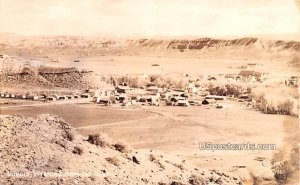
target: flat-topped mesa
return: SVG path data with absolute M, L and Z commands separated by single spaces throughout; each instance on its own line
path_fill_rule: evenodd
M 235 46 L 233 45 L 240 46 L 247 46 L 251 44 L 254 44 L 259 39 L 253 38 L 248 38 L 229 40 L 216 39 L 206 38 L 199 38 L 201 39 L 191 40 L 175 40 L 171 41 L 169 46 L 167 47 L 170 48 L 170 47 L 173 49 L 201 49 L 205 47 L 218 47 Z M 177 44 L 177 48 L 176 46 Z
M 65 54 L 75 52 L 87 52 L 96 53 L 102 50 L 106 52 L 115 51 L 126 49 L 126 51 L 132 49 L 141 49 L 145 48 L 159 50 L 174 49 L 183 50 L 199 50 L 207 48 L 226 48 L 235 46 L 236 48 L 251 47 L 255 48 L 256 47 L 261 50 L 267 50 L 272 49 L 283 50 L 300 51 L 300 41 L 278 40 L 274 40 L 262 39 L 254 37 L 249 37 L 234 39 L 222 39 L 203 37 L 204 38 L 190 39 L 149 38 L 133 39 L 122 39 L 94 38 L 70 36 L 68 37 L 61 36 L 59 37 L 27 37 L 11 40 L 0 39 L 0 43 L 3 47 L 4 50 L 14 48 L 31 51 L 33 48 L 41 50 L 41 55 L 45 51 L 51 51 L 55 52 L 60 51 Z
M 149 39 L 131 40 L 128 42 L 130 47 L 145 47 L 149 48 L 158 47 L 168 49 L 177 49 L 181 50 L 184 49 L 195 50 L 199 50 L 212 47 L 219 48 L 232 47 L 230 46 L 243 47 L 259 45 L 264 47 L 262 48 L 276 48 L 284 50 L 285 49 L 289 49 L 293 50 L 298 51 L 300 50 L 300 42 L 294 41 L 280 41 L 282 40 L 274 41 L 264 40 L 256 38 L 248 37 L 250 38 L 232 39 L 219 39 L 207 38 L 203 38 L 188 40 L 184 39 L 162 40 Z

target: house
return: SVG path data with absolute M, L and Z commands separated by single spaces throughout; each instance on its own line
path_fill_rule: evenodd
M 74 95 L 75 100 L 76 99 L 79 99 L 80 97 L 80 95 Z
M 92 98 L 92 102 L 93 102 L 97 103 L 97 99 L 101 97 L 99 96 L 93 96 Z
M 166 92 L 165 92 L 160 95 L 160 96 L 163 100 L 167 100 L 174 96 L 180 96 L 181 93 L 173 91 L 170 92 L 170 91 Z
M 51 101 L 56 101 L 57 99 L 56 98 L 52 96 L 48 96 L 47 98 L 46 96 L 46 100 Z
M 183 106 L 188 107 L 190 105 L 188 101 L 186 100 L 180 100 L 177 102 L 177 106 Z
M 116 87 L 116 91 L 119 93 L 127 93 L 131 91 L 133 89 L 128 86 L 127 86 L 120 85 Z
M 74 99 L 74 96 L 72 95 L 67 95 L 67 97 L 66 95 L 67 99 Z
M 123 103 L 127 101 L 128 101 L 128 96 L 125 94 L 119 94 L 121 95 L 117 95 L 115 96 L 117 101 L 121 102 L 119 103 Z
M 169 106 L 174 106 L 175 104 L 175 102 L 173 101 L 166 101 L 166 105 Z
M 162 88 L 160 88 L 155 86 L 151 86 L 149 87 L 145 90 L 149 91 L 154 94 L 161 93 L 162 92 Z
M 298 77 L 296 76 L 292 76 L 287 80 L 285 80 L 286 87 L 287 86 L 297 86 L 298 84 Z
M 202 102 L 203 105 L 213 104 L 217 101 L 214 99 L 204 99 Z
M 36 95 L 32 94 L 29 95 L 28 94 L 26 98 L 32 100 L 38 100 L 40 98 Z
M 255 63 L 248 63 L 246 68 L 249 69 L 253 69 L 257 67 L 261 66 L 261 64 Z
M 22 99 L 22 94 L 16 94 L 15 98 L 16 97 L 18 99 Z
M 170 97 L 184 97 L 185 96 L 185 92 L 183 91 L 174 91 L 169 93 Z
M 98 97 L 96 101 L 96 103 L 107 106 L 113 103 L 111 101 L 109 98 L 105 97 Z
M 189 104 L 191 105 L 198 106 L 202 104 L 198 101 L 196 100 L 188 100 Z
M 227 74 L 224 76 L 226 80 L 231 81 L 238 81 L 242 79 L 242 77 L 236 74 Z
M 90 94 L 86 93 L 82 94 L 81 93 L 81 98 L 90 98 L 92 96 Z
M 145 93 L 147 92 L 142 89 L 134 89 L 125 95 L 129 96 L 128 97 L 128 99 L 133 100 L 139 101 L 137 100 L 139 100 L 141 96 L 147 94 Z
M 59 95 L 58 100 L 66 100 L 69 99 L 65 96 L 60 96 Z
M 202 91 L 198 92 L 198 95 L 202 96 L 203 97 L 204 97 L 208 95 L 209 95 L 209 91 L 204 90 L 200 90 Z
M 245 93 L 246 94 L 243 94 L 239 95 L 239 98 L 242 99 L 250 99 L 250 95 Z
M 114 96 L 115 94 L 116 93 L 112 90 L 108 90 L 104 92 L 104 95 L 107 96 Z
M 212 76 L 208 76 L 207 80 L 208 79 L 210 81 L 216 81 L 218 79 L 216 77 Z
M 141 92 L 132 91 L 132 92 L 128 94 L 128 99 L 133 100 L 139 101 L 142 96 L 146 94 Z
M 187 98 L 186 97 L 178 96 L 174 96 L 169 99 L 174 102 L 178 102 L 180 100 L 186 100 Z
M 261 72 L 257 72 L 253 70 L 243 70 L 241 71 L 240 71 L 239 75 L 242 77 L 250 79 L 252 81 L 262 81 L 266 79 L 267 77 L 267 73 Z
M 10 98 L 10 94 L 8 93 L 6 93 L 5 96 L 5 98 Z
M 235 75 L 233 74 L 226 74 L 225 77 L 225 79 L 230 80 L 235 80 Z
M 0 58 L 7 58 L 8 56 L 9 55 L 1 54 L 0 53 Z
M 256 80 L 261 82 L 267 79 L 268 75 L 268 73 L 260 72 L 256 72 L 255 75 Z
M 204 98 L 207 99 L 223 100 L 226 100 L 226 96 L 222 96 L 212 95 L 208 95 Z
M 253 70 L 243 70 L 241 71 L 240 71 L 239 75 L 245 78 L 249 78 L 250 77 L 255 76 L 255 71 Z
M 144 95 L 146 96 L 142 96 L 139 101 L 139 102 L 146 103 L 150 104 L 151 105 L 159 106 L 159 98 L 157 96 L 151 95 Z

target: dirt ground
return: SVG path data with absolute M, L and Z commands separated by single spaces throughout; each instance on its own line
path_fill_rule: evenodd
M 92 70 L 100 74 L 105 75 L 145 74 L 162 73 L 169 73 L 197 75 L 209 75 L 226 74 L 239 73 L 241 69 L 236 69 L 236 67 L 250 63 L 256 63 L 264 65 L 258 70 L 270 73 L 271 77 L 276 77 L 289 76 L 293 74 L 297 74 L 297 71 L 291 70 L 287 67 L 287 63 L 290 59 L 290 57 L 265 59 L 251 59 L 232 56 L 224 58 L 219 53 L 215 56 L 191 57 L 180 57 L 142 56 L 118 56 L 114 55 L 89 57 L 87 56 L 68 56 L 60 57 L 60 62 L 48 62 L 41 58 L 34 59 L 33 62 L 39 59 L 38 65 L 49 65 L 53 67 L 77 67 L 81 69 L 87 69 Z M 154 64 L 159 64 L 159 66 L 151 66 Z M 74 62 L 74 60 L 80 60 L 80 62 Z
M 186 160 L 200 167 L 229 171 L 247 177 L 250 172 L 258 176 L 272 176 L 271 166 L 270 162 L 274 153 L 274 150 L 258 150 L 228 151 L 220 150 L 221 151 L 199 150 L 199 142 L 210 142 L 220 144 L 225 144 L 229 142 L 233 144 L 245 143 L 249 142 L 255 144 L 276 144 L 277 149 L 281 148 L 287 143 L 283 143 L 285 136 L 292 133 L 286 133 L 286 126 L 297 133 L 298 123 L 298 119 L 293 117 L 277 115 L 266 115 L 251 109 L 239 103 L 232 102 L 228 102 L 229 106 L 225 109 L 216 109 L 209 106 L 185 107 L 155 107 L 149 106 L 120 108 L 114 107 L 106 108 L 94 105 L 63 105 L 41 106 L 10 108 L 2 108 L 1 114 L 21 114 L 27 116 L 32 116 L 44 113 L 50 113 L 59 115 L 77 129 L 76 130 L 85 136 L 91 133 L 104 132 L 114 139 L 119 140 L 124 140 L 135 148 L 142 149 L 158 149 L 165 152 L 182 157 Z
M 199 142 L 209 142 L 219 144 L 244 144 L 248 143 L 255 144 L 276 144 L 276 149 L 286 152 L 283 156 L 288 156 L 292 146 L 299 141 L 299 132 L 299 119 L 295 117 L 279 115 L 264 114 L 248 107 L 245 104 L 229 101 L 227 108 L 219 109 L 208 106 L 184 107 L 173 107 L 162 106 L 158 107 L 148 106 L 139 107 L 135 106 L 122 108 L 118 107 L 103 107 L 93 104 L 52 104 L 25 106 L 20 102 L 8 104 L 0 101 L 0 107 L 1 114 L 20 114 L 26 116 L 33 116 L 45 113 L 58 115 L 73 126 L 81 134 L 85 136 L 91 133 L 105 132 L 115 140 L 124 140 L 137 149 L 154 149 L 178 156 L 200 167 L 234 173 L 248 179 L 250 174 L 268 179 L 274 177 L 271 160 L 277 150 L 218 150 L 214 151 L 208 150 L 200 150 Z M 156 56 L 114 55 L 92 56 L 53 56 L 54 58 L 59 57 L 59 62 L 47 62 L 40 58 L 32 56 L 28 57 L 16 58 L 24 62 L 29 62 L 38 65 L 48 65 L 54 67 L 76 67 L 91 70 L 100 75 L 113 75 L 158 74 L 189 74 L 189 76 L 210 75 L 240 73 L 240 67 L 249 63 L 258 63 L 263 65 L 256 70 L 270 73 L 269 78 L 276 81 L 298 74 L 297 70 L 288 67 L 288 62 L 292 54 L 288 52 L 259 59 L 253 59 L 261 57 L 248 57 L 252 54 L 256 55 L 253 49 L 246 57 L 236 56 L 228 52 L 217 51 L 214 56 L 196 54 L 191 51 L 183 56 L 176 54 L 167 57 L 157 54 Z M 73 60 L 80 60 L 78 63 Z

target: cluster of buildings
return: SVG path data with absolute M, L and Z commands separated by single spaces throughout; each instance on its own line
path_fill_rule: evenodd
M 53 101 L 64 100 L 68 100 L 84 98 L 90 98 L 90 96 L 88 93 L 73 95 L 60 95 L 54 94 L 48 95 L 44 94 L 40 94 L 26 93 L 22 94 L 18 93 L 0 92 L 0 98 L 6 98 L 19 99 L 37 101 Z
M 162 105 L 169 106 L 188 106 L 209 105 L 207 104 L 214 105 L 218 101 L 226 100 L 226 97 L 222 96 L 217 96 L 209 95 L 207 88 L 196 88 L 191 84 L 186 87 L 185 90 L 177 89 L 172 89 L 162 88 L 154 86 L 150 86 L 145 88 L 132 88 L 129 86 L 121 84 L 116 87 L 112 89 L 90 89 L 85 91 L 81 93 L 75 94 L 60 95 L 51 93 L 26 93 L 22 94 L 18 93 L 0 92 L 0 98 L 20 99 L 45 102 L 64 101 L 80 99 L 84 102 L 92 102 L 101 105 L 108 106 L 113 104 L 122 106 L 137 105 L 145 105 L 158 106 Z
M 107 105 L 115 104 L 119 104 L 123 106 L 134 105 L 147 105 L 158 106 L 162 105 L 171 106 L 195 106 L 203 104 L 214 104 L 216 101 L 225 100 L 227 99 L 223 96 L 216 96 L 208 95 L 209 93 L 206 88 L 197 88 L 191 84 L 186 87 L 185 90 L 178 89 L 174 89 L 162 88 L 154 86 L 150 86 L 143 89 L 141 88 L 132 88 L 129 86 L 123 84 L 119 84 L 115 89 L 103 90 L 89 90 L 89 92 L 92 97 L 92 101 L 98 104 Z
M 7 58 L 9 56 L 5 54 L 0 54 L 0 58 Z
M 238 73 L 228 74 L 220 74 L 219 73 L 218 78 L 222 78 L 229 82 L 239 82 L 252 83 L 259 82 L 261 83 L 268 79 L 269 73 L 262 72 L 262 71 L 261 67 L 263 66 L 262 64 L 254 63 L 249 63 L 249 64 L 238 67 L 242 70 Z M 212 80 L 217 80 L 217 77 L 210 76 L 206 78 L 211 81 Z
M 290 86 L 297 87 L 298 85 L 298 77 L 296 76 L 291 76 L 289 79 L 285 80 L 285 84 L 286 86 Z
M 239 82 L 252 83 L 259 82 L 261 83 L 268 79 L 268 75 L 270 74 L 264 72 L 260 72 L 253 70 L 242 70 L 238 73 L 232 74 L 219 74 L 218 77 L 211 76 L 207 77 L 207 80 L 211 81 L 215 81 L 219 79 L 220 78 L 222 78 L 229 82 Z
M 241 69 L 242 70 L 238 73 L 228 74 L 219 74 L 218 77 L 214 76 L 208 76 L 207 79 L 208 80 L 210 81 L 217 80 L 220 78 L 222 78 L 229 82 L 239 82 L 252 83 L 259 82 L 261 83 L 268 79 L 269 74 L 265 72 L 262 72 L 261 67 L 263 66 L 260 64 L 254 63 L 250 63 L 245 66 L 240 67 Z
M 255 82 L 263 82 L 268 79 L 268 73 L 255 71 L 256 70 L 241 70 L 239 74 L 237 75 L 241 78 L 239 79 L 246 80 L 248 82 L 254 83 Z

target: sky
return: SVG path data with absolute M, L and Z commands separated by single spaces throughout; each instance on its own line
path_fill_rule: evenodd
M 245 36 L 275 34 L 300 34 L 300 0 L 25 0 L 0 0 L 0 32 L 8 32 L 26 35 L 74 35 L 107 36 L 125 37 L 128 36 L 162 36 Z

